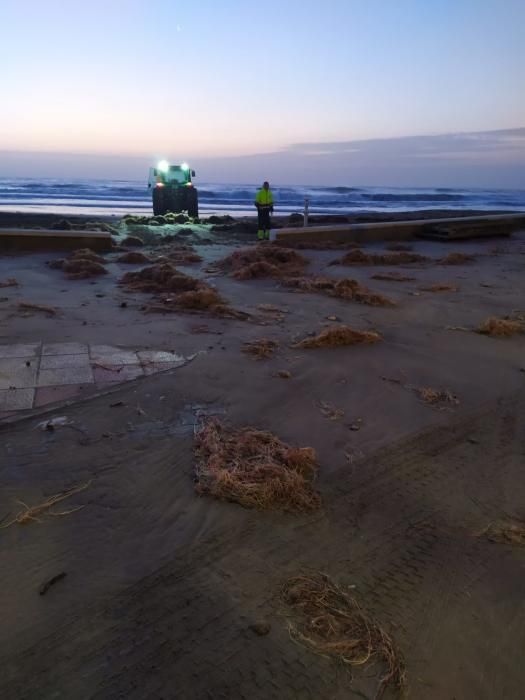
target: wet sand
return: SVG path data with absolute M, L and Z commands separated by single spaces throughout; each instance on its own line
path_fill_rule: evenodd
M 0 290 L 0 342 L 98 342 L 143 349 L 153 347 L 197 356 L 186 367 L 125 384 L 111 393 L 46 412 L 45 416 L 68 415 L 78 429 L 35 430 L 42 413 L 0 427 L 0 517 L 17 510 L 16 498 L 32 504 L 76 483 L 93 481 L 73 502 L 87 507 L 71 515 L 1 530 L 0 585 L 4 614 L 0 640 L 1 698 L 331 698 L 373 698 L 376 681 L 356 672 L 353 683 L 345 670 L 292 642 L 278 594 L 283 581 L 307 568 L 324 571 L 351 590 L 394 636 L 406 658 L 411 698 L 418 700 L 519 698 L 525 679 L 521 658 L 525 640 L 523 607 L 525 551 L 474 536 L 500 517 L 525 517 L 522 467 L 525 434 L 525 336 L 499 340 L 449 327 L 473 327 L 489 316 L 525 312 L 525 233 L 508 239 L 451 244 L 415 241 L 412 250 L 435 259 L 456 250 L 477 256 L 471 264 L 448 267 L 425 263 L 391 268 L 330 266 L 338 251 L 301 251 L 310 261 L 308 272 L 354 278 L 397 302 L 396 308 L 378 308 L 287 290 L 275 280 L 237 281 L 205 270 L 239 244 L 223 236 L 197 245 L 205 262 L 180 269 L 209 281 L 237 308 L 255 317 L 247 322 L 184 314 L 145 315 L 141 309 L 149 295 L 125 292 L 115 284 L 124 271 L 141 268 L 110 262 L 107 275 L 94 281 L 65 281 L 63 273 L 44 265 L 55 254 L 0 256 L 0 280 L 14 275 L 21 286 Z M 313 517 L 261 513 L 194 495 L 192 437 L 201 417 L 215 413 L 237 426 L 248 424 L 271 431 L 293 445 L 315 447 L 321 460 L 318 485 L 325 507 Z M 293 350 L 293 342 L 325 327 L 331 315 L 357 328 L 379 330 L 385 340 L 377 345 L 321 350 Z M 257 362 L 241 352 L 241 343 L 265 336 L 281 343 L 273 359 Z M 412 387 L 448 388 L 461 403 L 436 409 L 422 402 Z M 58 307 L 58 317 L 17 315 L 16 301 L 23 298 Z M 370 279 L 374 273 L 394 270 L 416 280 L 393 282 Z M 438 282 L 458 284 L 458 292 L 430 293 L 420 289 Z M 261 618 L 272 626 L 268 636 L 257 636 L 249 626 Z M 325 402 L 345 412 L 339 420 L 331 420 L 320 410 Z M 257 307 L 269 303 L 287 312 L 277 320 Z M 68 575 L 40 596 L 40 585 L 63 571 Z M 192 333 L 195 324 L 206 324 L 208 332 Z M 366 245 L 366 252 L 384 251 L 383 245 Z M 291 372 L 290 380 L 275 376 L 281 368 Z

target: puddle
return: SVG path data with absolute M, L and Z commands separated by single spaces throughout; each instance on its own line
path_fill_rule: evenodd
M 197 404 L 191 404 L 184 407 L 177 415 L 175 422 L 168 423 L 161 421 L 145 421 L 137 424 L 133 423 L 128 423 L 128 433 L 130 438 L 140 439 L 150 437 L 154 438 L 158 437 L 173 436 L 183 437 L 194 434 L 204 419 L 213 416 L 226 415 L 226 410 L 222 407 Z

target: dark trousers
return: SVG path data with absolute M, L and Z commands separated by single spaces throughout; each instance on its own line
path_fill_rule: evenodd
M 264 231 L 269 231 L 271 227 L 270 214 L 270 206 L 258 206 L 258 229 Z

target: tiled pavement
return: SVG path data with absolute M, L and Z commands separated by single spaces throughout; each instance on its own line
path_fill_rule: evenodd
M 105 387 L 179 366 L 185 363 L 186 358 L 171 352 L 150 350 L 137 351 L 106 345 L 72 343 L 39 343 L 0 345 L 0 420 L 15 412 L 43 406 L 49 403 L 81 396 Z

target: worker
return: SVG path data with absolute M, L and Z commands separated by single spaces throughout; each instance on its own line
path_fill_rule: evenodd
M 255 200 L 255 205 L 258 211 L 258 239 L 260 240 L 269 239 L 271 226 L 270 215 L 273 211 L 273 195 L 270 189 L 269 183 L 265 181 L 261 189 L 257 192 Z

